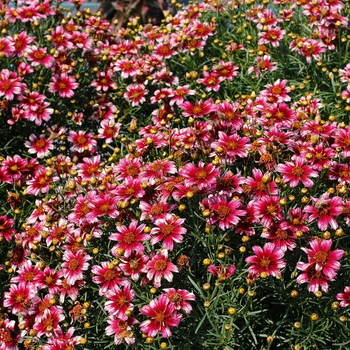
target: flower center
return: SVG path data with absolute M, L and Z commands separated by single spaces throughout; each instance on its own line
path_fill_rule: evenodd
M 27 282 L 31 282 L 33 281 L 35 276 L 33 272 L 31 271 L 27 272 L 24 276 L 24 280 Z
M 264 268 L 268 268 L 270 265 L 270 259 L 266 257 L 264 257 L 260 260 L 260 264 L 259 262 L 260 266 L 262 266 Z
M 286 230 L 281 229 L 277 229 L 277 232 L 276 230 L 275 234 L 278 240 L 286 240 L 288 238 L 288 234 Z
M 157 260 L 154 265 L 155 270 L 160 271 L 164 271 L 166 269 L 167 265 L 165 261 L 163 260 Z
M 115 272 L 112 270 L 107 270 L 104 274 L 103 276 L 106 282 L 107 281 L 112 281 L 116 276 Z
M 79 136 L 78 136 L 76 141 L 77 141 L 78 144 L 82 145 L 86 143 L 87 142 L 87 138 L 85 136 L 81 135 Z
M 323 251 L 320 251 L 316 253 L 313 257 L 316 262 L 319 263 L 323 264 L 324 263 L 328 260 L 327 259 L 328 254 L 327 253 Z
M 36 142 L 35 144 L 36 148 L 40 149 L 44 148 L 46 144 L 45 140 L 41 139 L 37 141 Z
M 223 219 L 229 215 L 230 211 L 229 207 L 225 205 L 219 205 L 214 209 L 215 213 L 219 215 L 220 219 Z
M 69 263 L 69 269 L 73 271 L 77 270 L 78 266 L 79 266 L 79 262 L 78 260 L 74 258 L 75 259 L 72 259 Z
M 198 180 L 202 180 L 206 179 L 208 174 L 207 173 L 205 170 L 198 170 L 195 175 Z
M 298 176 L 299 177 L 303 175 L 304 171 L 301 167 L 297 166 L 292 169 L 292 173 L 294 176 Z
M 164 210 L 163 211 L 163 206 L 156 204 L 152 206 L 150 210 L 150 214 L 153 215 L 158 215 L 162 214 Z
M 154 318 L 154 320 L 158 323 L 162 323 L 164 321 L 165 317 L 164 313 L 163 312 L 159 312 L 159 314 L 158 312 Z
M 131 244 L 135 241 L 135 235 L 133 233 L 129 233 L 125 235 L 124 234 L 124 238 L 123 240 L 126 244 L 130 245 Z
M 266 207 L 268 213 L 274 215 L 276 214 L 276 207 L 273 205 L 268 205 L 267 208 Z
M 135 176 L 138 175 L 138 169 L 134 166 L 131 164 L 127 166 L 126 167 L 126 171 L 127 175 L 131 176 Z
M 281 94 L 282 90 L 280 87 L 276 86 L 271 89 L 271 93 L 278 95 Z
M 161 228 L 161 232 L 166 236 L 172 233 L 174 229 L 174 226 L 171 224 L 167 224 L 165 225 Z

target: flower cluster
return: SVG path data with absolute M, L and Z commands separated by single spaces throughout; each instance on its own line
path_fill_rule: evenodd
M 349 4 L 339 0 L 293 1 L 206 1 L 177 7 L 177 14 L 167 15 L 160 26 L 138 24 L 138 18 L 131 18 L 127 27 L 117 30 L 99 14 L 80 9 L 82 1 L 71 1 L 76 11 L 72 13 L 60 6 L 61 1 L 25 0 L 0 6 L 0 57 L 6 64 L 0 71 L 0 124 L 3 131 L 0 143 L 0 194 L 3 204 L 0 214 L 0 349 L 101 349 L 112 347 L 148 349 L 162 348 L 233 349 L 240 345 L 250 349 L 270 348 L 272 341 L 278 348 L 330 348 L 347 342 L 349 332 L 346 321 L 350 311 L 349 263 L 347 234 L 350 223 L 350 130 L 347 113 L 350 109 L 350 66 L 347 61 L 350 32 L 348 25 Z

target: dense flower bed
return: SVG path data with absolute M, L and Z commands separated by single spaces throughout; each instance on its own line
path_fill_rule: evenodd
M 349 349 L 350 262 L 349 257 L 350 200 L 348 195 L 350 180 L 350 83 L 348 3 L 338 0 L 208 1 L 178 8 L 176 16 L 168 16 L 161 26 L 140 26 L 136 18 L 131 19 L 127 28 L 116 32 L 110 24 L 88 10 L 68 13 L 51 0 L 22 0 L 12 7 L 0 4 L 0 157 L 0 266 L 0 349 L 31 349 L 54 350 L 127 348 L 132 349 Z M 82 1 L 74 1 L 78 11 Z

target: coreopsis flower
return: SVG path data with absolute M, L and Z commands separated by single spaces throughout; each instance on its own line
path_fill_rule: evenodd
M 32 45 L 27 48 L 26 53 L 27 51 L 27 59 L 30 63 L 32 67 L 36 67 L 37 66 L 42 65 L 46 68 L 51 68 L 55 61 L 55 58 L 51 55 L 47 53 L 47 47 L 39 47 L 35 45 Z
M 211 113 L 215 109 L 214 107 L 215 105 L 211 99 L 203 101 L 196 100 L 194 105 L 192 105 L 191 102 L 187 101 L 182 103 L 183 104 L 179 104 L 179 108 L 183 110 L 182 115 L 186 117 L 190 117 L 191 116 L 195 118 L 202 117 L 207 114 Z
M 254 204 L 255 216 L 260 219 L 261 224 L 265 227 L 270 227 L 273 223 L 273 222 L 281 220 L 282 216 L 281 214 L 282 208 L 280 204 L 279 205 L 280 197 L 278 196 L 272 196 L 266 195 L 256 200 Z
M 40 193 L 47 193 L 50 189 L 50 184 L 53 182 L 58 180 L 58 176 L 48 176 L 47 172 L 45 168 L 43 168 L 39 170 L 34 174 L 34 178 L 26 182 L 27 186 L 26 191 L 28 194 L 32 194 L 37 196 Z
M 217 141 L 211 143 L 210 147 L 214 149 L 220 156 L 224 159 L 228 158 L 228 162 L 237 158 L 246 158 L 248 154 L 248 151 L 250 147 L 249 143 L 250 139 L 249 137 L 241 137 L 237 134 L 227 134 L 222 131 L 218 131 L 218 137 Z
M 123 320 L 114 316 L 112 316 L 106 320 L 109 325 L 108 325 L 105 330 L 106 335 L 114 335 L 114 342 L 116 346 L 120 345 L 123 341 L 128 344 L 134 344 L 135 342 L 134 332 L 132 330 L 132 326 L 139 323 L 135 318 L 130 317 L 125 320 Z
M 203 78 L 197 79 L 197 83 L 200 83 L 204 85 L 207 92 L 213 91 L 218 92 L 220 89 L 220 83 L 225 79 L 221 77 L 212 72 L 204 71 L 203 72 Z
M 7 100 L 12 100 L 16 97 L 14 96 L 22 94 L 26 87 L 26 84 L 21 82 L 22 78 L 17 76 L 17 74 L 7 69 L 2 69 L 0 72 L 0 97 L 4 96 Z
M 119 258 L 121 262 L 120 262 L 119 266 L 125 276 L 130 276 L 133 281 L 138 281 L 141 275 L 142 274 L 147 273 L 148 269 L 146 265 L 149 259 L 148 255 L 146 255 L 143 253 L 134 253 L 128 257 L 123 256 Z
M 136 60 L 131 58 L 124 58 L 116 60 L 113 64 L 113 70 L 116 72 L 121 72 L 120 74 L 123 79 L 127 79 L 129 77 L 133 77 L 137 75 L 139 71 L 138 67 L 136 63 Z
M 139 175 L 142 180 L 146 181 L 150 184 L 153 185 L 160 181 L 165 179 L 169 174 L 174 174 L 177 172 L 177 168 L 174 162 L 172 161 L 167 160 L 159 159 L 145 165 L 143 170 L 141 171 Z
M 18 284 L 10 284 L 8 291 L 4 293 L 3 303 L 3 307 L 8 308 L 8 310 L 14 314 L 19 313 L 26 309 L 31 305 L 31 301 L 36 295 L 37 290 L 32 288 L 32 285 L 25 282 L 21 282 Z
M 117 186 L 117 188 L 112 191 L 115 199 L 118 201 L 128 201 L 132 198 L 141 198 L 144 196 L 145 192 L 142 186 L 142 182 L 141 179 L 137 178 L 132 178 L 131 176 L 127 176 L 122 183 Z
M 127 226 L 121 225 L 116 227 L 118 232 L 111 235 L 109 237 L 110 240 L 119 242 L 111 249 L 114 251 L 121 248 L 124 252 L 124 256 L 128 257 L 134 252 L 142 253 L 146 247 L 140 242 L 145 241 L 150 239 L 150 235 L 143 233 L 144 229 L 146 225 L 144 224 L 138 225 L 138 221 L 134 220 Z
M 146 101 L 145 95 L 149 92 L 148 91 L 143 84 L 131 84 L 126 87 L 126 91 L 123 95 L 123 96 L 129 103 L 130 101 L 133 107 L 134 107 L 139 105 Z
M 39 272 L 40 270 L 37 265 L 38 264 L 34 265 L 33 264 L 30 260 L 26 260 L 24 264 L 21 265 L 17 271 L 17 272 L 16 276 L 12 277 L 10 281 L 12 283 L 19 283 L 23 282 L 28 284 L 33 290 L 37 291 L 37 287 L 35 281 L 35 277 Z
M 304 233 L 309 231 L 309 227 L 306 224 L 308 216 L 308 214 L 304 213 L 300 207 L 296 207 L 298 208 L 290 208 L 288 212 L 289 219 L 290 220 L 281 222 L 281 228 L 285 229 L 289 229 L 293 231 L 294 232 L 299 231 L 304 232 Z
M 336 296 L 337 300 L 341 301 L 340 302 L 340 306 L 342 307 L 346 307 L 350 306 L 350 286 L 346 286 L 343 293 L 338 293 Z
M 116 180 L 123 180 L 127 178 L 128 177 L 137 178 L 139 175 L 141 171 L 142 165 L 143 167 L 142 160 L 139 158 L 134 158 L 130 157 L 127 155 L 126 157 L 119 160 L 118 164 L 113 167 L 113 172 L 115 172 L 117 176 L 116 175 Z
M 174 39 L 170 39 L 169 41 L 163 40 L 156 45 L 154 47 L 152 54 L 156 57 L 160 59 L 166 59 L 178 54 L 179 53 L 175 50 L 178 44 Z
M 155 220 L 162 218 L 164 218 L 169 212 L 178 207 L 174 204 L 171 204 L 165 201 L 167 200 L 163 198 L 159 199 L 161 200 L 149 201 L 140 201 L 139 208 L 141 209 L 142 213 L 140 217 L 140 221 L 149 220 L 155 223 Z
M 264 86 L 268 89 L 260 91 L 260 96 L 266 97 L 269 101 L 270 102 L 274 103 L 278 103 L 287 102 L 291 100 L 291 97 L 287 94 L 290 92 L 290 88 L 286 86 L 288 82 L 286 79 L 281 80 L 279 79 L 272 84 L 268 84 Z
M 110 193 L 105 193 L 101 192 L 94 197 L 92 201 L 88 203 L 88 205 L 90 212 L 86 215 L 86 219 L 90 222 L 94 222 L 97 218 L 106 215 L 112 218 L 116 218 L 119 214 L 117 207 L 118 198 L 117 198 Z
M 1 239 L 5 239 L 8 242 L 10 242 L 12 238 L 16 233 L 16 231 L 14 228 L 15 220 L 7 217 L 7 215 L 4 215 L 0 216 L 0 237 Z
M 57 271 L 56 271 L 48 266 L 44 266 L 46 267 L 42 270 L 40 270 L 36 273 L 34 277 L 34 281 L 38 289 L 42 289 L 47 288 L 50 294 L 54 294 L 58 293 L 58 289 L 59 290 L 57 285 L 58 277 Z
M 24 146 L 28 148 L 28 152 L 31 154 L 35 154 L 39 158 L 43 158 L 49 155 L 50 151 L 50 150 L 54 149 L 54 146 L 52 142 L 45 135 L 41 135 L 38 137 L 33 134 L 32 133 L 29 137 L 29 141 L 24 142 Z
M 339 69 L 339 73 L 340 79 L 341 82 L 350 83 L 350 63 L 347 63 L 344 69 Z
M 175 104 L 179 105 L 183 103 L 184 101 L 184 96 L 195 95 L 196 91 L 194 90 L 189 89 L 189 85 L 185 85 L 183 86 L 177 86 L 170 97 L 169 105 L 172 106 Z
M 16 332 L 16 322 L 15 320 L 11 320 L 8 318 L 2 318 L 0 328 L 0 349 L 13 350 L 17 350 L 20 338 L 20 333 Z
M 267 44 L 271 44 L 274 48 L 279 47 L 281 41 L 286 33 L 286 30 L 282 30 L 279 26 L 276 26 L 272 28 L 268 28 L 266 31 L 262 31 L 257 34 L 260 38 L 258 42 L 258 45 Z
M 217 168 L 210 163 L 205 165 L 204 161 L 199 161 L 198 167 L 192 163 L 187 163 L 184 167 L 179 170 L 179 175 L 185 178 L 184 182 L 186 186 L 197 186 L 199 190 L 207 188 L 216 184 L 220 171 L 221 170 Z
M 143 333 L 148 334 L 149 337 L 154 337 L 160 331 L 164 338 L 168 338 L 172 335 L 170 327 L 177 327 L 181 321 L 182 315 L 176 312 L 174 303 L 171 303 L 170 300 L 166 294 L 161 294 L 158 299 L 154 299 L 150 301 L 149 305 L 144 305 L 140 310 L 141 313 L 150 318 L 144 321 L 140 325 L 140 329 Z
M 285 222 L 281 222 L 276 224 L 269 228 L 264 229 L 261 237 L 271 240 L 276 246 L 276 248 L 285 251 L 289 250 L 292 251 L 297 245 L 295 241 L 296 237 L 295 233 L 289 227 L 284 225 Z
M 73 144 L 71 149 L 73 150 L 71 151 L 76 151 L 79 153 L 83 153 L 86 151 L 90 151 L 92 152 L 95 148 L 97 144 L 97 142 L 93 137 L 94 135 L 90 132 L 80 130 L 76 132 L 70 129 L 69 134 L 67 139 Z
M 190 314 L 192 310 L 192 306 L 186 301 L 192 301 L 196 300 L 196 298 L 194 294 L 186 290 L 181 289 L 169 288 L 165 288 L 166 295 L 169 299 L 170 303 L 173 303 L 175 306 L 175 310 L 180 311 L 178 310 L 182 310 L 186 312 L 184 313 Z
M 271 178 L 271 172 L 264 173 L 259 169 L 253 167 L 252 173 L 253 177 L 248 176 L 245 180 L 242 186 L 243 188 L 243 192 L 248 195 L 254 197 L 261 197 L 267 195 L 277 195 L 278 193 L 277 185 Z
M 221 119 L 225 122 L 231 127 L 236 130 L 240 130 L 244 123 L 244 117 L 241 112 L 240 107 L 241 107 L 240 103 L 236 102 L 229 102 L 225 100 L 220 103 L 213 106 L 214 111 L 218 116 Z
M 162 248 L 166 249 L 171 252 L 174 248 L 174 242 L 181 243 L 187 231 L 187 229 L 181 225 L 185 222 L 185 219 L 181 219 L 173 214 L 167 213 L 164 218 L 160 218 L 155 220 L 154 225 L 157 227 L 152 228 L 150 233 L 151 237 L 150 242 L 153 245 L 157 243 L 162 241 Z
M 335 139 L 333 144 L 332 145 L 333 148 L 341 148 L 343 155 L 344 158 L 349 158 L 350 156 L 350 126 L 345 126 L 345 128 L 338 128 L 335 134 Z
M 271 61 L 271 56 L 269 55 L 263 55 L 265 56 L 260 56 L 256 57 L 256 60 L 257 64 L 248 68 L 248 74 L 255 72 L 255 74 L 256 78 L 260 78 L 264 73 L 270 71 L 274 71 L 278 69 L 277 64 L 279 63 Z
M 286 263 L 283 259 L 285 251 L 279 248 L 272 242 L 267 242 L 263 247 L 257 246 L 253 246 L 252 249 L 254 251 L 255 255 L 247 257 L 245 260 L 249 265 L 248 272 L 253 274 L 255 277 L 262 276 L 277 276 L 281 274 L 280 270 L 286 266 Z
M 172 272 L 178 273 L 178 269 L 168 258 L 168 251 L 165 249 L 163 249 L 155 255 L 148 261 L 147 266 L 148 270 L 147 274 L 147 278 L 151 281 L 153 281 L 154 286 L 157 288 L 161 286 L 161 279 L 164 278 L 169 282 L 172 282 L 173 276 Z
M 301 247 L 301 249 L 308 255 L 308 262 L 299 261 L 297 264 L 297 268 L 303 272 L 297 278 L 296 283 L 303 283 L 310 282 L 309 285 L 308 290 L 313 293 L 319 290 L 319 288 L 326 292 L 328 291 L 328 285 L 327 281 L 333 281 L 336 276 L 336 270 L 339 270 L 341 266 L 339 261 L 344 255 L 346 251 L 339 249 L 330 251 L 332 244 L 332 239 L 327 240 L 317 238 L 310 241 L 309 244 L 310 248 Z
M 61 73 L 63 74 L 56 74 L 52 76 L 48 91 L 54 93 L 58 93 L 61 98 L 71 98 L 75 95 L 73 90 L 77 89 L 79 85 L 76 81 L 76 79 L 74 76 L 70 76 L 66 73 Z
M 343 202 L 342 198 L 337 196 L 330 198 L 330 193 L 326 192 L 320 198 L 310 197 L 314 205 L 308 205 L 302 210 L 305 212 L 311 214 L 308 219 L 309 223 L 317 219 L 317 224 L 318 228 L 322 231 L 326 231 L 329 225 L 335 231 L 338 227 L 338 223 L 334 216 L 340 216 L 343 212 Z
M 91 271 L 94 275 L 92 278 L 93 282 L 100 285 L 99 292 L 99 296 L 105 295 L 106 292 L 111 289 L 118 285 L 125 286 L 129 283 L 127 279 L 123 276 L 123 270 L 119 267 L 111 263 L 106 261 L 101 261 L 100 265 L 96 265 L 92 266 Z
M 74 349 L 76 345 L 80 344 L 81 336 L 73 336 L 75 329 L 74 327 L 69 327 L 65 334 L 62 329 L 59 327 L 58 328 L 54 330 L 54 335 L 53 337 L 49 337 L 47 344 L 44 345 L 42 349 L 45 350 L 55 350 L 70 349 Z
M 63 321 L 65 317 L 63 313 L 60 309 L 56 308 L 51 308 L 44 311 L 44 314 L 39 322 L 34 323 L 33 328 L 35 331 L 36 329 L 36 335 L 40 338 L 43 334 L 49 337 L 53 334 L 51 333 L 56 331 L 60 328 L 59 323 Z
M 275 169 L 282 174 L 282 178 L 285 183 L 289 183 L 290 187 L 295 188 L 300 182 L 306 187 L 313 187 L 313 181 L 309 177 L 318 177 L 318 172 L 308 165 L 306 163 L 302 158 L 297 158 L 293 161 L 289 162 L 285 162 L 285 164 L 278 164 Z
M 220 264 L 218 267 L 212 264 L 208 267 L 208 272 L 213 275 L 217 277 L 220 282 L 224 281 L 230 277 L 235 273 L 236 269 L 237 268 L 233 265 L 227 266 L 229 267 L 224 267 L 224 266 Z
M 246 214 L 239 219 L 241 219 L 238 223 L 235 228 L 235 232 L 238 234 L 243 235 L 252 236 L 255 234 L 255 230 L 254 226 L 255 223 L 259 222 L 259 220 L 256 215 L 255 212 L 255 200 L 252 200 L 247 204 L 245 208 Z
M 66 250 L 63 255 L 62 260 L 64 261 L 61 265 L 61 269 L 62 273 L 68 284 L 73 285 L 78 281 L 83 279 L 83 271 L 86 271 L 88 269 L 89 265 L 88 261 L 92 259 L 84 250 L 79 250 L 75 252 L 69 251 L 71 250 Z
M 134 299 L 135 291 L 130 288 L 130 284 L 126 284 L 121 289 L 118 285 L 114 285 L 111 289 L 108 289 L 104 294 L 107 299 L 106 304 L 105 302 L 104 308 L 108 313 L 109 316 L 115 316 L 124 321 L 126 321 L 128 318 L 125 311 L 133 309 L 133 304 L 130 302 Z
M 6 57 L 12 57 L 12 53 L 14 52 L 14 44 L 9 38 L 3 37 L 1 38 L 0 39 L 0 55 L 4 55 Z
M 204 199 L 200 204 L 203 210 L 208 209 L 211 214 L 207 220 L 210 225 L 217 223 L 222 230 L 226 230 L 237 225 L 241 218 L 247 213 L 243 210 L 241 201 L 238 199 L 231 199 L 225 195 L 210 195 L 209 197 Z
M 9 156 L 7 156 L 5 160 L 3 160 L 2 164 L 3 168 L 8 176 L 10 176 L 13 180 L 14 181 L 18 181 L 25 172 L 26 174 L 27 170 L 28 161 L 18 155 L 14 155 L 13 157 Z
M 95 87 L 96 91 L 101 92 L 106 92 L 111 89 L 113 89 L 118 85 L 112 80 L 113 76 L 113 72 L 111 71 L 106 71 L 108 72 L 101 71 L 103 72 L 97 72 L 97 76 L 96 79 L 91 82 L 90 86 Z
M 12 54 L 13 57 L 23 57 L 23 56 L 26 51 L 28 47 L 35 39 L 34 37 L 30 36 L 27 35 L 27 32 L 23 31 L 19 34 L 17 34 L 11 37 L 9 37 L 12 42 L 13 42 L 14 50 Z

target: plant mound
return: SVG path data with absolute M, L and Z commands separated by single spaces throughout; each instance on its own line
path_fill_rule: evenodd
M 79 9 L 83 1 L 73 1 L 77 9 L 72 14 L 54 0 L 26 0 L 0 5 L 0 199 L 0 349 L 39 349 L 44 350 L 113 349 L 349 349 L 350 262 L 349 258 L 350 192 L 350 83 L 348 2 L 338 0 L 208 1 L 178 7 L 175 16 L 167 15 L 160 26 L 139 25 L 138 18 L 130 18 L 127 28 L 117 30 L 97 13 Z

